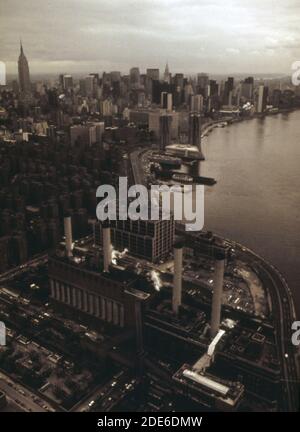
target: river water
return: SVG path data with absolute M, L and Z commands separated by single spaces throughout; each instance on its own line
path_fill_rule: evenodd
M 298 319 L 300 315 L 300 110 L 292 113 L 270 116 L 263 119 L 254 119 L 234 124 L 227 127 L 214 129 L 203 141 L 202 145 L 206 160 L 201 165 L 201 175 L 215 178 L 218 182 L 214 187 L 205 187 L 205 228 L 244 244 L 274 264 L 286 279 L 293 293 Z

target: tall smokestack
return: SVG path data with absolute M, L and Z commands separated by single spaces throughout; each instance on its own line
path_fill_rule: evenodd
M 170 115 L 164 114 L 160 116 L 160 151 L 163 152 L 165 151 L 165 147 L 169 145 L 170 144 L 171 124 L 172 118 Z
M 189 141 L 192 145 L 197 147 L 200 154 L 201 159 L 205 160 L 202 152 L 201 141 L 201 117 L 199 114 L 195 113 L 191 113 L 189 119 Z
M 71 257 L 73 255 L 72 252 L 72 230 L 71 215 L 70 217 L 69 215 L 64 217 L 64 225 L 65 243 L 66 253 L 68 257 Z
M 224 271 L 225 265 L 225 256 L 223 253 L 219 253 L 216 257 L 215 262 L 215 268 L 213 281 L 213 294 L 212 301 L 211 324 L 211 330 L 210 328 L 211 338 L 215 337 L 219 330 L 221 317 L 222 296 L 223 290 Z
M 111 263 L 112 255 L 111 238 L 110 227 L 109 223 L 105 223 L 102 225 L 103 241 L 103 248 L 104 272 L 109 272 L 109 267 Z
M 183 254 L 183 243 L 181 240 L 174 243 L 174 275 L 173 284 L 172 305 L 172 309 L 175 314 L 178 314 L 178 309 L 182 302 L 182 276 Z

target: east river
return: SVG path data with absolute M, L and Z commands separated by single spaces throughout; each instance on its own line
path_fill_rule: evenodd
M 221 128 L 216 128 L 203 140 L 202 145 L 206 160 L 201 163 L 201 175 L 215 178 L 218 184 L 205 188 L 205 228 L 241 243 L 258 253 L 275 265 L 286 279 L 293 293 L 298 319 L 300 315 L 300 110 L 290 113 L 271 116 L 261 119 L 252 119 Z

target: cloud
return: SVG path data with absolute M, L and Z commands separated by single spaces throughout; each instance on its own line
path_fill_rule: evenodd
M 236 48 L 226 48 L 226 52 L 230 54 L 236 55 L 240 54 L 240 50 Z
M 256 71 L 263 72 L 281 72 L 289 69 L 299 47 L 300 31 L 297 12 L 300 8 L 300 1 L 288 0 L 281 3 L 270 0 L 218 0 L 64 0 L 40 1 L 36 0 L 1 0 L 0 7 L 0 60 L 5 61 L 9 72 L 16 72 L 16 64 L 19 48 L 19 36 L 22 38 L 32 73 L 49 72 L 103 71 L 112 69 L 127 72 L 132 65 L 139 65 L 143 70 L 147 67 L 164 67 L 165 61 L 169 60 L 172 71 L 190 73 L 205 70 L 213 72 L 220 70 L 220 58 L 224 72 Z M 274 51 L 274 55 L 266 63 L 263 56 Z

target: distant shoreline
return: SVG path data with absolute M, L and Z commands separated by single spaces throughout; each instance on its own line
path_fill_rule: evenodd
M 213 120 L 210 122 L 204 124 L 201 128 L 201 138 L 203 138 L 215 128 L 228 126 L 232 124 L 238 123 L 255 119 L 263 119 L 267 117 L 274 116 L 280 114 L 287 114 L 300 110 L 300 107 L 295 107 L 297 108 L 282 109 L 272 112 L 256 113 L 251 116 L 242 118 L 231 118 L 229 119 L 225 117 L 217 120 Z M 218 126 L 222 124 L 224 124 L 224 126 Z

